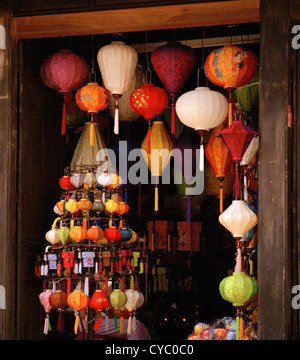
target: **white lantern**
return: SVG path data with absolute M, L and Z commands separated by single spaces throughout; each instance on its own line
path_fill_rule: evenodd
M 119 105 L 118 101 L 125 91 L 129 90 L 136 68 L 138 60 L 138 55 L 135 49 L 127 45 L 123 42 L 115 41 L 110 44 L 103 46 L 98 52 L 97 59 L 100 70 L 105 88 L 109 91 L 116 101 L 115 107 L 114 126 L 114 133 L 119 134 Z
M 84 181 L 84 177 L 80 172 L 76 171 L 75 170 L 75 174 L 74 172 L 70 179 L 71 184 L 77 188 L 81 187 L 82 186 Z
M 136 329 L 136 310 L 141 307 L 144 303 L 144 295 L 140 292 L 138 292 L 139 296 L 139 297 L 135 305 L 134 311 L 133 313 L 132 328 L 132 332 L 135 333 Z
M 196 89 L 185 93 L 179 97 L 176 103 L 176 112 L 181 122 L 185 125 L 196 130 L 201 135 L 200 152 L 200 171 L 204 171 L 204 154 L 203 135 L 211 129 L 221 124 L 226 118 L 228 114 L 228 102 L 225 96 L 215 91 L 210 90 L 208 87 L 197 87 Z
M 127 301 L 125 305 L 125 306 L 130 313 L 130 316 L 128 320 L 127 334 L 131 334 L 132 313 L 132 312 L 136 307 L 136 305 L 140 298 L 139 293 L 138 291 L 130 289 L 124 291 L 127 297 Z
M 233 200 L 231 205 L 219 216 L 219 221 L 225 228 L 231 232 L 232 236 L 239 240 L 246 233 L 256 225 L 258 220 L 256 215 L 250 208 L 246 206 L 245 202 L 242 200 Z
M 53 246 L 57 245 L 61 243 L 61 241 L 57 233 L 57 229 L 52 229 L 48 231 L 45 236 L 46 240 Z

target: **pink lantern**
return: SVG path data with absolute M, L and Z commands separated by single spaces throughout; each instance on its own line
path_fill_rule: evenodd
M 56 53 L 51 55 L 44 59 L 40 67 L 40 76 L 45 85 L 54 90 L 62 94 L 64 99 L 63 104 L 63 113 L 62 118 L 61 135 L 65 134 L 66 120 L 66 101 L 67 95 L 70 95 L 71 91 L 75 91 L 88 80 L 89 71 L 89 67 L 86 61 L 81 57 L 68 50 L 61 50 Z
M 40 301 L 43 306 L 45 310 L 46 315 L 44 323 L 44 328 L 43 332 L 46 336 L 48 333 L 48 331 L 51 331 L 51 327 L 49 319 L 49 315 L 51 308 L 52 310 L 52 305 L 51 305 L 49 300 L 53 290 L 47 289 L 46 290 L 42 292 L 39 296 Z

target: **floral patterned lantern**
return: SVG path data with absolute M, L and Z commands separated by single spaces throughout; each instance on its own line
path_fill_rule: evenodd
M 135 72 L 138 60 L 138 55 L 135 49 L 120 41 L 113 41 L 111 44 L 103 46 L 98 52 L 97 59 L 100 70 L 105 88 L 110 91 L 111 95 L 115 98 L 116 102 L 115 106 L 114 127 L 114 133 L 119 134 L 119 112 L 118 110 L 119 106 L 118 101 L 125 91 L 129 89 Z
M 59 317 L 57 325 L 57 330 L 62 332 L 63 333 L 64 332 L 63 319 L 62 315 L 63 311 L 67 306 L 67 293 L 59 289 L 58 290 L 54 290 L 56 291 L 50 295 L 49 301 L 53 309 L 57 309 L 59 312 Z
M 168 43 L 155 49 L 151 54 L 151 62 L 155 71 L 158 75 L 164 86 L 167 90 L 172 102 L 171 105 L 171 134 L 175 134 L 175 98 L 192 70 L 196 63 L 196 53 L 192 48 L 179 42 L 168 42 Z
M 134 111 L 144 117 L 148 122 L 147 147 L 147 151 L 150 155 L 151 143 L 151 122 L 154 118 L 157 115 L 164 111 L 168 103 L 168 95 L 166 91 L 162 88 L 155 86 L 150 83 L 146 83 L 141 87 L 136 89 L 131 93 L 130 98 L 130 105 Z
M 52 330 L 51 327 L 49 319 L 49 314 L 52 308 L 52 306 L 50 303 L 49 299 L 52 293 L 52 290 L 48 289 L 44 290 L 39 296 L 39 299 L 45 310 L 46 317 L 45 317 L 43 333 L 46 335 L 49 333 L 47 332 Z
M 82 309 L 86 308 L 88 305 L 90 300 L 88 296 L 82 290 L 78 290 L 76 289 L 71 292 L 68 296 L 67 301 L 68 305 L 77 311 L 77 313 L 74 326 L 74 332 L 76 335 L 78 331 L 79 321 L 79 311 Z
M 89 68 L 85 60 L 81 57 L 68 50 L 61 50 L 56 53 L 49 56 L 43 61 L 40 67 L 40 76 L 45 85 L 54 90 L 62 94 L 64 99 L 63 106 L 63 114 L 62 118 L 61 135 L 65 134 L 66 122 L 66 96 L 72 92 L 70 91 L 76 91 L 83 83 L 87 81 L 89 73 Z
M 233 112 L 232 101 L 232 92 L 237 88 L 249 83 L 256 74 L 258 63 L 257 58 L 252 51 L 246 50 L 239 46 L 231 44 L 228 44 L 211 52 L 205 62 L 204 68 L 206 75 L 211 82 L 219 86 L 221 86 L 229 92 L 229 127 L 232 123 Z
M 94 330 L 98 330 L 99 327 L 101 323 L 101 312 L 109 307 L 110 307 L 110 302 L 104 291 L 101 289 L 96 289 L 90 301 L 89 306 L 97 311 L 97 320 L 95 324 L 94 325 Z
M 90 82 L 81 88 L 77 91 L 75 96 L 76 102 L 81 109 L 86 111 L 90 114 L 91 118 L 90 133 L 90 145 L 94 145 L 94 117 L 97 113 L 97 112 L 102 110 L 107 107 L 109 100 L 109 95 L 108 91 L 104 88 L 100 86 L 95 82 Z
M 197 87 L 195 90 L 186 92 L 179 97 L 176 103 L 176 112 L 181 122 L 185 125 L 194 129 L 201 135 L 200 150 L 200 163 L 199 165 L 200 171 L 204 171 L 204 149 L 203 138 L 204 134 L 208 132 L 208 130 L 214 128 L 222 123 L 226 119 L 228 112 L 228 103 L 225 96 L 215 91 L 210 90 L 208 87 Z

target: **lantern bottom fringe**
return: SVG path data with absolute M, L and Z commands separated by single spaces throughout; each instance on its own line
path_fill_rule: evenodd
M 79 313 L 76 317 L 74 325 L 74 333 L 77 334 L 79 325 Z
M 95 331 L 99 329 L 99 327 L 101 324 L 101 314 L 99 313 L 97 317 L 97 320 L 93 327 L 93 328 Z
M 117 321 L 117 315 L 115 315 L 114 321 L 114 325 L 115 325 L 114 329 L 117 330 L 118 326 Z
M 154 211 L 156 211 L 157 213 L 158 209 L 158 187 L 156 184 L 155 189 L 155 198 L 154 207 Z
M 60 313 L 57 324 L 57 331 L 61 331 L 62 323 L 62 314 Z
M 94 124 L 95 123 L 91 122 L 90 129 L 90 146 L 94 146 Z
M 123 333 L 124 329 L 123 320 L 123 316 L 121 316 L 120 321 L 120 333 Z
M 66 105 L 64 100 L 63 107 L 62 116 L 61 131 L 61 135 L 64 135 L 66 131 Z

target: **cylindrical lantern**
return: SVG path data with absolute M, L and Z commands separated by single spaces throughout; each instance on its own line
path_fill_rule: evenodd
M 84 308 L 88 306 L 90 298 L 81 290 L 73 290 L 69 295 L 67 299 L 67 301 L 68 305 L 77 311 L 76 320 L 75 319 L 74 330 L 75 334 L 77 334 L 79 322 L 79 311 Z
M 158 75 L 164 86 L 167 90 L 172 102 L 171 103 L 171 133 L 175 135 L 175 98 L 190 73 L 196 64 L 196 53 L 192 48 L 179 42 L 168 42 L 168 43 L 155 49 L 151 54 L 151 62 L 155 71 Z
M 105 292 L 101 289 L 96 289 L 90 301 L 89 306 L 97 311 L 97 320 L 94 326 L 94 330 L 97 330 L 99 327 L 101 323 L 101 311 L 105 310 L 106 308 L 110 307 L 110 302 L 108 298 L 105 294 Z
M 40 67 L 40 76 L 43 82 L 50 88 L 62 94 L 64 98 L 61 134 L 65 134 L 66 120 L 66 97 L 70 92 L 78 89 L 83 83 L 87 81 L 89 72 L 89 68 L 85 60 L 81 57 L 68 50 L 61 50 L 56 53 L 49 56 L 43 61 Z
M 113 41 L 111 44 L 103 46 L 98 52 L 97 59 L 100 70 L 105 88 L 110 91 L 111 95 L 115 98 L 116 102 L 115 106 L 114 127 L 114 133 L 119 134 L 119 117 L 118 108 L 119 106 L 118 101 L 125 91 L 129 89 L 135 72 L 138 60 L 138 55 L 135 49 L 120 41 Z
M 147 148 L 147 152 L 150 153 L 151 145 L 151 122 L 154 118 L 157 115 L 164 111 L 168 103 L 168 94 L 163 88 L 155 86 L 150 83 L 146 83 L 141 87 L 136 89 L 131 93 L 130 98 L 130 105 L 133 110 L 137 113 L 142 116 L 148 121 Z
M 199 87 L 194 90 L 185 93 L 179 97 L 176 103 L 176 112 L 181 122 L 185 125 L 194 129 L 201 135 L 200 150 L 200 166 L 199 164 L 200 171 L 204 171 L 204 152 L 203 135 L 211 129 L 221 124 L 226 119 L 228 112 L 228 103 L 225 96 L 215 91 L 210 90 L 208 87 Z

